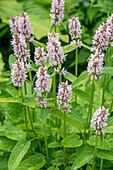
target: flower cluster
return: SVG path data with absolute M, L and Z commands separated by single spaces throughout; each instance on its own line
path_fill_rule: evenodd
M 87 70 L 89 75 L 91 75 L 91 80 L 96 79 L 101 77 L 102 70 L 103 66 L 104 56 L 106 54 L 98 52 L 98 50 L 96 50 L 95 54 L 91 54 L 91 58 L 89 60 Z
M 51 23 L 52 25 L 55 24 L 55 26 L 60 25 L 61 21 L 62 22 L 64 15 L 64 0 L 52 0 L 52 9 L 50 10 L 51 14 L 50 15 L 51 19 Z
M 11 75 L 13 76 L 11 76 L 13 83 L 14 86 L 19 86 L 20 88 L 21 85 L 24 86 L 24 81 L 25 81 L 27 76 L 25 70 L 24 64 L 23 61 L 21 61 L 17 60 L 14 64 L 12 64 L 13 69 L 11 71 Z
M 77 17 L 78 18 L 72 17 L 72 19 L 69 19 L 69 27 L 68 25 L 69 29 L 69 32 L 71 36 L 71 38 L 73 41 L 71 43 L 72 46 L 78 45 L 77 46 L 81 47 L 82 43 L 82 41 L 79 41 L 79 40 L 81 37 L 82 30 L 81 27 L 81 23 L 79 22 L 79 18 Z M 72 39 L 74 39 L 74 38 L 78 39 L 77 41 Z
M 35 83 L 35 90 L 38 95 L 38 98 L 37 99 L 41 106 L 42 108 L 43 106 L 46 107 L 46 102 L 44 102 L 42 96 L 43 92 L 49 92 L 49 79 L 50 77 L 47 73 L 47 69 L 46 68 L 42 66 L 43 67 L 40 67 L 37 73 L 37 79 Z
M 12 43 L 15 57 L 16 57 L 21 60 L 22 60 L 26 63 L 28 58 L 30 58 L 30 54 L 28 49 L 27 48 L 27 44 L 25 40 L 25 37 L 21 34 L 16 34 L 12 35 L 13 38 Z
M 64 55 L 63 50 L 61 46 L 61 42 L 59 40 L 59 36 L 58 32 L 56 35 L 54 32 L 48 34 L 48 39 L 47 48 L 48 52 L 47 57 L 48 57 L 50 61 L 50 65 L 53 66 L 57 65 L 64 62 L 66 60 Z
M 67 80 L 66 83 L 62 82 L 61 83 L 59 86 L 57 97 L 57 103 L 59 106 L 59 110 L 61 106 L 66 110 L 64 111 L 68 111 L 71 112 L 71 108 L 72 108 L 69 104 L 69 103 L 72 98 L 72 89 L 70 84 L 69 86 Z
M 91 126 L 90 124 L 91 128 L 92 128 L 97 131 L 95 133 L 99 135 L 100 135 L 100 133 L 101 131 L 104 135 L 105 131 L 103 128 L 107 126 L 107 122 L 106 124 L 105 120 L 106 122 L 109 114 L 108 112 L 108 108 L 107 111 L 102 105 L 102 109 L 100 108 L 97 110 L 96 111 L 93 116 L 91 120 Z
M 35 55 L 34 59 L 37 66 L 40 65 L 40 66 L 44 66 L 47 61 L 46 52 L 45 53 L 43 46 L 42 48 L 40 47 L 36 48 L 35 49 Z
M 109 32 L 106 32 L 107 27 L 106 23 L 103 23 L 103 24 L 99 26 L 100 27 L 96 30 L 96 34 L 94 36 L 93 41 L 93 45 L 91 49 L 91 51 L 96 51 L 98 49 L 99 52 L 101 52 L 105 51 L 108 47 L 109 41 L 108 43 L 109 38 L 109 34 L 110 36 Z
M 17 33 L 21 34 L 27 39 L 31 42 L 32 42 L 34 38 L 32 34 L 33 34 L 33 30 L 32 30 L 30 21 L 29 20 L 29 15 L 28 17 L 27 13 L 22 12 L 19 18 L 17 17 L 12 16 L 10 22 L 9 20 L 11 31 L 13 34 L 19 34 Z

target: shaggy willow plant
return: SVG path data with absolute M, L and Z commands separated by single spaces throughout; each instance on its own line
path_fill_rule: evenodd
M 113 78 L 113 64 L 112 60 L 113 52 L 112 44 L 113 36 L 113 14 L 103 23 L 97 29 L 92 42 L 92 48 L 83 43 L 83 40 L 81 35 L 82 31 L 81 24 L 78 17 L 70 18 L 68 23 L 69 33 L 71 36 L 71 41 L 68 45 L 62 46 L 60 39 L 60 25 L 63 19 L 65 13 L 64 8 L 65 3 L 64 0 L 53 0 L 50 12 L 51 22 L 52 25 L 48 34 L 47 44 L 44 44 L 34 39 L 32 27 L 27 13 L 22 12 L 19 16 L 12 16 L 10 20 L 10 28 L 12 36 L 12 40 L 11 42 L 14 53 L 9 56 L 9 66 L 11 71 L 8 71 L 0 73 L 0 111 L 1 115 L 0 134 L 0 158 L 2 165 L 0 163 L 0 170 L 25 170 L 30 169 L 35 170 L 39 169 L 56 170 L 68 169 L 71 170 L 76 170 L 80 168 L 84 170 L 93 169 L 113 169 L 113 118 L 112 114 L 113 108 Z M 88 65 L 87 70 L 83 71 L 79 76 L 78 56 L 80 48 L 87 48 L 91 53 L 88 59 Z M 75 75 L 71 74 L 68 70 L 63 67 L 67 58 L 69 53 L 76 50 L 75 62 Z M 31 44 L 34 49 L 34 60 L 31 56 Z

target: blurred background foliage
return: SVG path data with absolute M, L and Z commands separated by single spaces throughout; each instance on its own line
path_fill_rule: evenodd
M 14 16 L 18 16 L 23 11 L 27 12 L 30 18 L 31 24 L 33 28 L 35 39 L 41 42 L 46 44 L 47 42 L 47 36 L 50 31 L 51 26 L 49 13 L 50 13 L 51 4 L 52 0 L 0 0 L 0 53 L 0 71 L 9 69 L 8 60 L 9 55 L 13 53 L 13 50 L 11 44 L 11 39 L 12 39 L 9 26 L 9 20 L 12 15 Z M 113 0 L 65 0 L 65 16 L 63 22 L 62 21 L 60 28 L 59 26 L 60 39 L 63 45 L 69 44 L 70 40 L 68 26 L 68 19 L 73 17 L 79 17 L 83 29 L 82 38 L 83 43 L 87 44 L 87 45 L 91 46 L 92 39 L 95 32 L 95 31 L 101 23 L 105 21 L 108 16 L 112 13 L 113 13 Z M 80 48 L 82 49 L 79 49 L 79 73 L 80 73 L 84 70 L 86 70 L 87 64 L 87 59 L 90 55 L 90 51 L 84 48 Z M 68 69 L 68 71 L 74 74 L 74 55 L 75 55 L 74 51 L 68 54 L 67 59 L 64 66 Z M 32 57 L 33 59 L 34 47 L 31 43 L 31 51 Z M 4 65 L 5 62 L 5 67 Z

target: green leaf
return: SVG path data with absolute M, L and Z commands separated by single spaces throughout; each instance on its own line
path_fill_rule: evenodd
M 27 1 L 29 0 L 24 0 L 23 5 L 23 6 L 25 10 L 28 14 L 34 14 L 32 15 L 37 16 L 42 19 L 49 19 L 49 12 L 47 8 L 40 4 L 35 2 L 36 1 L 32 0 Z
M 43 167 L 45 164 L 46 163 L 45 156 L 40 153 L 36 153 L 36 154 L 31 156 L 27 159 L 26 159 L 20 163 L 20 165 L 14 170 L 37 170 Z
M 48 144 L 48 148 L 52 148 L 61 147 L 61 143 L 59 142 L 53 142 Z
M 102 74 L 113 75 L 113 67 L 103 67 L 102 72 L 104 73 Z
M 78 169 L 87 163 L 91 160 L 93 159 L 93 152 L 87 151 L 82 152 L 80 155 L 79 155 L 75 161 L 72 166 L 72 170 L 77 170 Z
M 47 50 L 46 45 L 36 40 L 34 40 L 33 43 L 34 46 L 37 47 L 44 47 L 44 50 L 48 51 Z
M 3 136 L 0 136 L 0 150 L 4 150 L 10 152 L 12 152 L 12 150 L 16 144 L 16 141 L 10 139 Z
M 23 112 L 23 108 L 22 104 L 16 103 L 10 103 L 12 102 L 8 103 L 4 102 L 6 103 L 0 103 L 0 105 L 4 110 L 4 112 L 9 118 L 10 119 L 14 122 L 18 122 L 21 118 L 22 120 L 23 114 L 24 116 Z
M 73 82 L 77 79 L 74 75 L 69 72 L 67 72 L 66 75 L 64 75 L 65 78 L 71 82 Z
M 46 121 L 49 116 L 49 113 L 47 108 L 41 108 L 37 115 L 37 118 L 40 119 L 43 124 L 45 124 Z
M 107 126 L 105 129 L 105 133 L 113 133 L 113 126 Z
M 9 98 L 4 98 L 0 99 L 0 102 L 4 102 L 3 103 L 5 102 L 14 103 L 21 103 L 21 99 L 16 99 L 12 97 L 7 97 Z
M 2 57 L 2 53 L 0 53 L 0 73 L 2 71 L 5 63 L 3 61 Z
M 7 0 L 1 0 L 0 3 L 0 9 L 1 7 L 0 12 L 0 16 L 1 16 L 8 19 L 12 16 L 15 16 L 20 15 L 20 14 L 23 10 L 22 4 L 17 2 L 16 0 L 9 0 L 11 1 Z
M 31 98 L 24 98 L 24 100 L 23 105 L 28 106 L 32 108 L 35 108 L 35 104 L 34 99 L 30 97 Z
M 98 149 L 97 152 L 97 157 L 102 158 L 100 159 L 113 160 L 113 151 L 101 150 Z
M 11 124 L 9 124 L 2 126 L 0 129 L 0 136 L 4 136 L 13 140 L 17 140 L 17 141 L 23 138 L 26 138 L 26 136 L 25 132 L 15 126 Z
M 60 110 L 56 108 L 51 108 L 53 109 L 48 109 L 48 112 L 62 120 L 64 120 L 64 113 Z M 83 127 L 75 122 L 69 117 L 66 115 L 66 122 L 79 129 L 83 129 Z
M 76 88 L 72 89 L 72 92 L 79 96 L 81 98 L 85 100 L 90 101 L 90 97 L 89 94 L 86 93 L 86 92 Z
M 78 48 L 78 46 L 65 45 L 63 48 L 64 54 L 68 53 Z
M 13 96 L 15 98 L 19 98 L 19 93 L 17 89 L 12 85 L 8 85 L 10 86 L 7 86 L 5 90 L 10 94 L 12 95 L 10 96 Z
M 62 144 L 65 148 L 66 147 L 72 148 L 81 146 L 83 142 L 84 141 L 78 139 L 81 137 L 75 134 L 70 136 L 69 136 L 62 140 Z
M 12 53 L 9 57 L 9 66 L 11 70 L 12 68 L 12 64 L 14 64 L 17 60 L 17 59 Z
M 30 141 L 25 140 L 27 139 L 23 139 L 21 140 L 17 143 L 13 149 L 11 154 L 9 158 L 8 165 L 9 170 L 13 170 L 17 168 L 17 167 L 20 163 L 24 156 L 28 150 L 30 146 Z
M 0 78 L 0 82 L 7 82 L 9 79 L 10 78 Z
M 87 46 L 89 45 L 83 44 L 82 43 L 82 47 L 87 48 L 85 49 L 91 50 L 91 47 Z
M 41 39 L 43 37 L 48 35 L 48 33 L 50 30 L 51 25 L 49 19 L 47 19 L 43 20 L 39 18 L 39 17 L 32 14 L 29 15 L 31 23 L 31 24 L 33 28 L 34 35 L 37 39 Z
M 102 139 L 98 138 L 98 143 L 97 147 L 98 149 L 107 150 L 111 150 L 111 146 L 109 142 L 108 143 L 107 139 L 103 139 L 102 143 L 101 145 L 101 140 Z M 96 136 L 97 135 L 94 135 L 90 137 L 88 141 L 87 139 L 87 143 L 91 146 L 95 146 Z
M 87 71 L 85 71 L 73 82 L 72 83 L 72 88 L 74 88 L 82 84 L 83 84 L 84 80 L 88 78 L 88 74 Z

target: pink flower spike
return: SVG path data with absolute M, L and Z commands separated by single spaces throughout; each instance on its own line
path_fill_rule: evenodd
M 69 86 L 67 80 L 66 83 L 62 82 L 61 83 L 59 86 L 57 96 L 57 103 L 59 106 L 60 109 L 60 105 L 61 107 L 62 105 L 66 112 L 67 111 L 71 112 L 71 106 L 69 104 L 70 100 L 71 102 L 72 96 L 72 89 L 70 84 Z
M 100 108 L 97 110 L 96 111 L 93 116 L 91 120 L 91 125 L 89 126 L 95 130 L 96 130 L 95 134 L 101 135 L 100 134 L 101 131 L 104 135 L 105 131 L 103 128 L 107 126 L 107 123 L 104 121 L 107 121 L 108 115 L 109 117 L 108 109 L 106 110 L 102 105 L 102 109 Z
M 51 19 L 51 23 L 52 25 L 55 24 L 55 26 L 60 25 L 60 24 L 62 21 L 64 17 L 64 0 L 52 0 L 52 7 L 50 11 L 52 13 L 50 15 Z

